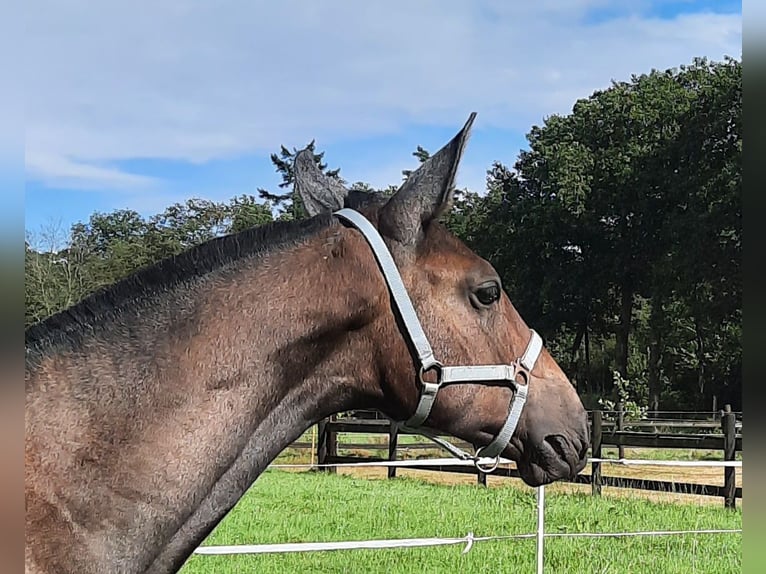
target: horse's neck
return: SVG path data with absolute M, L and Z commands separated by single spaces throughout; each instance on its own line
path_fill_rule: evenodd
M 273 409 L 248 439 L 237 457 L 218 479 L 201 502 L 161 549 L 146 573 L 163 573 L 176 571 L 193 551 L 213 529 L 228 510 L 234 506 L 247 489 L 281 451 L 300 436 L 303 431 L 322 416 L 318 414 L 333 408 L 333 404 L 338 404 L 338 396 L 349 389 L 348 382 L 338 380 L 334 389 L 324 385 L 317 387 L 315 395 L 312 390 L 296 392 Z
M 83 411 L 77 431 L 60 447 L 65 454 L 50 468 L 60 473 L 63 486 L 78 511 L 98 517 L 103 528 L 84 530 L 85 546 L 104 548 L 99 558 L 106 564 L 116 561 L 159 572 L 178 566 L 221 519 L 275 456 L 315 421 L 330 413 L 361 405 L 375 375 L 375 366 L 357 358 L 375 356 L 359 327 L 373 318 L 359 279 L 352 289 L 340 290 L 319 266 L 295 260 L 284 258 L 269 265 L 267 273 L 257 270 L 227 271 L 227 277 L 195 293 L 203 299 L 187 313 L 154 327 L 150 340 L 129 343 L 123 348 L 115 339 L 114 357 L 105 361 L 96 357 L 106 346 L 97 340 L 91 346 L 93 364 L 101 365 L 102 380 L 96 382 L 108 398 L 120 397 L 120 388 L 129 385 L 140 395 L 111 404 L 96 404 L 95 396 L 83 410 L 99 412 L 96 418 Z M 32 441 L 57 440 L 44 431 Z M 120 332 L 132 333 L 131 325 L 121 325 Z M 73 365 L 72 372 L 81 377 L 83 372 Z M 271 290 L 274 280 L 282 288 Z M 88 363 L 87 353 L 78 360 Z
M 226 337 L 213 349 L 204 364 L 217 366 L 218 372 L 226 369 L 233 384 L 222 384 L 220 389 L 207 394 L 206 404 L 221 406 L 215 414 L 207 413 L 206 420 L 218 420 L 216 437 L 207 437 L 205 457 L 195 457 L 196 448 L 190 448 L 186 455 L 201 463 L 228 442 L 229 454 L 218 461 L 214 482 L 206 488 L 204 497 L 180 525 L 149 568 L 149 572 L 164 572 L 178 567 L 278 454 L 316 421 L 332 413 L 366 403 L 377 371 L 375 366 L 358 359 L 375 355 L 360 326 L 371 322 L 376 311 L 371 309 L 360 277 L 351 287 L 340 288 L 321 266 L 292 262 L 288 287 L 270 292 L 268 286 L 283 279 L 284 269 L 270 264 L 268 279 L 259 273 L 239 278 L 235 283 L 248 286 L 239 289 L 236 297 L 226 290 L 210 294 L 211 306 L 218 311 L 210 321 L 212 325 L 226 324 Z

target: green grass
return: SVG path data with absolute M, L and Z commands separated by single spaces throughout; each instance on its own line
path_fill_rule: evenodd
M 203 544 L 218 545 L 434 537 L 464 537 L 469 530 L 478 536 L 530 533 L 536 529 L 535 490 L 515 484 L 484 488 L 473 485 L 433 485 L 414 479 L 372 480 L 313 472 L 295 473 L 273 470 L 264 474 Z M 476 543 L 468 554 L 461 554 L 463 546 L 407 549 L 358 550 L 284 554 L 223 556 L 194 555 L 187 563 L 182 574 L 259 572 L 278 573 L 338 572 L 431 573 L 535 572 L 535 539 L 492 541 Z M 546 573 L 607 572 L 641 574 L 735 573 L 741 571 L 741 534 L 706 534 L 662 537 L 545 539 Z M 641 498 L 595 498 L 587 494 L 546 494 L 546 532 L 606 532 L 652 530 L 741 529 L 742 511 L 727 511 L 718 507 L 651 502 Z

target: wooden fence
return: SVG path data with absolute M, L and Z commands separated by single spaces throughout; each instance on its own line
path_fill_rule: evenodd
M 605 411 L 597 410 L 589 412 L 591 441 L 590 456 L 595 459 L 603 458 L 603 447 L 618 447 L 618 458 L 624 458 L 624 447 L 635 447 L 673 449 L 700 449 L 721 451 L 723 461 L 735 461 L 736 453 L 742 451 L 741 413 L 733 413 L 727 404 L 724 410 L 714 413 L 702 420 L 662 419 L 626 421 L 623 410 L 618 407 L 617 411 Z M 330 417 L 318 423 L 318 439 L 315 445 L 305 442 L 293 443 L 292 448 L 316 448 L 317 463 L 321 465 L 376 461 L 395 461 L 400 450 L 435 449 L 440 448 L 433 443 L 399 444 L 400 434 L 407 434 L 387 419 L 368 413 L 359 413 L 353 418 Z M 722 497 L 726 508 L 734 508 L 736 498 L 742 498 L 742 488 L 736 486 L 736 468 L 723 467 L 724 486 L 603 475 L 601 462 L 592 462 L 590 475 L 580 474 L 570 482 L 591 485 L 592 495 L 600 495 L 604 486 Z M 454 465 L 432 466 L 414 466 L 406 467 L 413 469 L 476 474 L 478 483 L 486 485 L 487 475 L 472 467 Z M 387 443 L 354 442 L 339 445 L 338 437 L 339 433 L 388 435 Z M 387 458 L 338 455 L 339 446 L 345 449 L 362 449 L 366 450 L 387 449 Z M 499 467 L 492 474 L 498 476 L 519 477 L 518 469 Z M 453 437 L 443 437 L 462 449 L 471 449 L 470 445 Z M 388 467 L 388 477 L 396 477 L 397 467 Z M 335 472 L 335 467 L 321 467 L 328 472 Z

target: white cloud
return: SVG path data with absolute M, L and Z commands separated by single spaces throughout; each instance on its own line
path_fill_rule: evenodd
M 28 176 L 37 180 L 63 186 L 72 186 L 82 190 L 91 189 L 97 190 L 110 189 L 131 189 L 151 187 L 155 180 L 145 176 L 133 174 L 117 169 L 73 161 L 62 154 L 49 154 L 27 151 L 25 163 Z
M 130 158 L 177 159 L 196 162 L 247 153 L 269 153 L 280 144 L 300 144 L 314 137 L 326 144 L 395 132 L 412 123 L 459 127 L 472 109 L 479 112 L 477 127 L 502 127 L 523 131 L 552 113 L 567 113 L 574 101 L 631 74 L 688 63 L 694 55 L 718 59 L 741 54 L 741 17 L 737 15 L 696 14 L 665 20 L 630 16 L 593 25 L 583 24 L 584 13 L 606 3 L 598 0 L 520 2 L 431 0 L 409 3 L 373 0 L 324 2 L 232 0 L 201 3 L 136 0 L 131 2 L 38 0 L 27 9 L 26 75 L 27 175 L 50 183 L 120 187 L 149 181 L 103 165 Z

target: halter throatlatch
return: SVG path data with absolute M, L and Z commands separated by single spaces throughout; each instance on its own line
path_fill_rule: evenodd
M 542 349 L 542 340 L 535 331 L 531 329 L 531 337 L 524 354 L 509 365 L 449 366 L 443 366 L 436 358 L 421 325 L 395 263 L 385 243 L 374 226 L 360 212 L 345 208 L 334 212 L 335 215 L 350 223 L 364 235 L 375 256 L 401 318 L 406 333 L 416 354 L 419 367 L 417 376 L 421 387 L 419 402 L 414 414 L 402 424 L 403 428 L 412 429 L 428 436 L 460 458 L 472 458 L 479 469 L 489 473 L 496 468 L 499 456 L 509 442 L 518 424 L 527 396 L 530 374 Z M 490 444 L 479 448 L 473 457 L 432 435 L 421 427 L 429 415 L 439 390 L 446 385 L 467 383 L 506 386 L 514 390 L 508 416 L 500 431 Z M 494 463 L 488 467 L 479 466 L 479 458 L 495 458 Z M 426 381 L 426 374 L 433 371 L 436 378 L 435 382 Z

